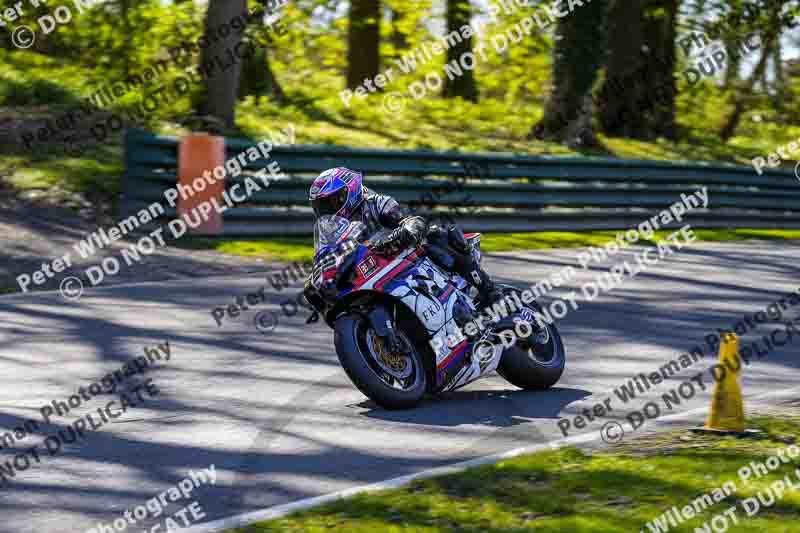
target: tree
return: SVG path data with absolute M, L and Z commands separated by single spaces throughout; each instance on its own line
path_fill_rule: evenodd
M 674 75 L 676 30 L 678 10 L 678 0 L 613 0 L 610 7 L 608 24 L 609 46 L 605 80 L 598 96 L 598 119 L 603 131 L 610 135 L 630 138 L 651 139 L 661 136 L 675 138 L 675 106 L 676 84 Z
M 747 80 L 739 81 L 738 76 L 733 85 L 736 90 L 733 96 L 733 109 L 727 117 L 719 133 L 720 137 L 726 141 L 734 135 L 744 112 L 748 101 L 752 99 L 757 82 L 765 76 L 770 57 L 774 55 L 775 51 L 778 46 L 783 27 L 787 22 L 782 13 L 782 3 L 770 3 L 766 9 L 759 11 L 751 27 L 755 26 L 759 35 L 761 55 L 751 75 Z M 737 13 L 733 12 L 734 18 Z
M 556 29 L 552 73 L 552 89 L 546 104 L 543 118 L 532 130 L 530 136 L 542 139 L 564 142 L 571 146 L 595 146 L 599 144 L 593 132 L 592 121 L 593 104 L 591 92 L 598 75 L 599 68 L 604 58 L 607 0 L 595 0 L 580 6 L 559 21 Z
M 256 103 L 259 103 L 261 97 L 266 95 L 272 98 L 278 103 L 282 103 L 286 101 L 286 97 L 284 92 L 273 72 L 270 64 L 268 52 L 266 47 L 261 46 L 256 48 L 254 54 L 245 58 L 242 70 L 240 89 L 240 96 L 244 96 L 251 95 L 256 97 Z
M 447 12 L 446 17 L 447 33 L 459 35 L 459 39 L 454 46 L 450 46 L 447 51 L 447 63 L 458 62 L 463 55 L 472 51 L 472 36 L 462 40 L 460 36 L 460 28 L 469 24 L 471 20 L 471 8 L 469 0 L 447 0 Z M 463 73 L 459 76 L 449 77 L 444 80 L 443 97 L 448 98 L 460 97 L 476 103 L 478 99 L 478 91 L 473 70 L 467 69 L 460 65 Z
M 763 42 L 762 54 L 754 70 L 749 79 L 738 84 L 738 89 L 735 94 L 734 98 L 733 109 L 726 119 L 721 129 L 719 134 L 722 139 L 726 141 L 733 136 L 737 128 L 742 115 L 744 113 L 747 101 L 753 96 L 753 92 L 757 81 L 762 77 L 767 66 L 769 57 L 772 53 L 778 37 L 775 31 L 768 31 L 766 36 L 762 37 Z
M 251 95 L 256 97 L 256 103 L 260 102 L 261 97 L 267 95 L 279 103 L 285 103 L 287 98 L 272 69 L 269 56 L 269 51 L 274 45 L 276 39 L 286 33 L 286 29 L 279 15 L 278 20 L 273 20 L 270 24 L 258 25 L 250 25 L 247 35 L 251 42 L 258 44 L 254 48 L 253 54 L 245 57 L 243 61 L 239 93 L 241 97 Z M 255 20 L 263 20 L 268 14 L 267 7 L 254 14 Z
M 349 18 L 347 66 L 347 87 L 353 90 L 363 83 L 365 79 L 372 79 L 379 74 L 380 62 L 379 48 L 380 42 L 380 21 L 381 17 L 379 0 L 351 0 Z
M 608 54 L 605 80 L 598 94 L 598 118 L 603 131 L 613 136 L 632 137 L 642 136 L 647 131 L 647 127 L 636 113 L 636 104 L 646 92 L 640 77 L 647 65 L 647 55 L 642 52 L 644 41 L 644 0 L 611 0 L 608 18 Z
M 650 81 L 647 89 L 652 95 L 645 107 L 649 112 L 651 130 L 654 137 L 660 136 L 672 139 L 677 138 L 676 115 L 676 107 L 677 83 L 675 77 L 677 28 L 680 0 L 651 0 L 646 3 L 644 25 L 645 44 L 651 61 L 651 76 L 644 78 Z
M 771 94 L 772 104 L 776 111 L 781 112 L 785 110 L 784 102 L 789 96 L 787 88 L 787 80 L 784 72 L 783 57 L 783 46 L 778 38 L 775 43 L 772 60 L 772 64 L 774 71 L 774 89 Z M 764 84 L 768 83 L 768 80 L 764 79 Z
M 396 53 L 398 51 L 407 49 L 409 45 L 408 42 L 408 37 L 402 28 L 402 24 L 405 17 L 405 12 L 397 9 L 390 9 L 391 30 L 390 39 Z
M 242 37 L 240 32 L 232 31 L 223 36 L 219 29 L 235 17 L 247 10 L 247 0 L 210 0 L 205 23 L 205 37 L 209 45 L 202 49 L 200 66 L 205 78 L 206 90 L 205 98 L 201 104 L 201 113 L 215 117 L 228 128 L 235 127 L 235 109 L 238 93 L 241 68 L 241 60 L 235 54 L 236 47 L 240 44 Z

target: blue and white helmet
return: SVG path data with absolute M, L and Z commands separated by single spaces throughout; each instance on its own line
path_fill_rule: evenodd
M 363 200 L 363 175 L 359 172 L 342 167 L 337 167 L 322 172 L 314 181 L 309 192 L 309 198 L 316 218 L 326 215 L 334 215 L 350 219 L 353 213 Z

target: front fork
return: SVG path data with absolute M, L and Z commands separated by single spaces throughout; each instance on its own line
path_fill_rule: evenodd
M 395 332 L 393 318 L 387 308 L 381 305 L 377 305 L 366 313 L 366 317 L 378 336 L 385 344 L 390 353 L 395 354 L 403 351 L 402 346 Z

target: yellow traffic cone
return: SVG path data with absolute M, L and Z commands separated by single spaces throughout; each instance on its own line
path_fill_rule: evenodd
M 742 393 L 739 378 L 743 364 L 738 354 L 738 337 L 733 333 L 726 333 L 722 336 L 720 350 L 720 362 L 713 370 L 716 380 L 711 406 L 711 410 L 705 426 L 696 430 L 700 432 L 711 432 L 719 434 L 735 434 L 740 435 L 752 433 L 754 431 L 745 429 L 745 422 Z
M 716 382 L 712 399 L 711 410 L 706 425 L 706 429 L 739 432 L 744 432 L 745 426 L 742 393 L 739 378 L 742 366 L 742 362 L 738 355 L 738 337 L 732 333 L 728 333 L 723 336 L 720 351 L 720 362 L 716 376 L 720 378 Z

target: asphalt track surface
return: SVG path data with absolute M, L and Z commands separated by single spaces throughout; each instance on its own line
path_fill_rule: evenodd
M 558 323 L 567 348 L 568 368 L 558 386 L 547 392 L 520 392 L 496 375 L 407 411 L 385 411 L 368 401 L 348 381 L 332 349 L 332 331 L 322 324 L 304 325 L 304 313 L 284 319 L 270 335 L 259 334 L 251 321 L 257 310 L 278 309 L 278 302 L 300 290 L 298 285 L 279 292 L 269 289 L 271 303 L 261 304 L 218 327 L 211 317 L 211 307 L 231 303 L 236 295 L 257 291 L 266 280 L 257 276 L 129 285 L 88 290 L 76 304 L 65 301 L 57 292 L 0 297 L 0 427 L 4 432 L 28 419 L 40 421 L 39 432 L 18 442 L 15 449 L 0 449 L 0 464 L 38 443 L 42 460 L 0 487 L 0 532 L 80 532 L 121 517 L 124 510 L 144 503 L 194 471 L 214 465 L 218 476 L 216 485 L 203 487 L 169 509 L 169 514 L 196 500 L 213 521 L 506 451 L 563 439 L 556 421 L 611 397 L 615 411 L 569 434 L 599 441 L 600 427 L 655 399 L 717 361 L 709 356 L 624 406 L 611 392 L 640 371 L 649 374 L 696 345 L 717 328 L 725 328 L 800 286 L 800 246 L 790 243 L 750 242 L 714 244 L 696 243 L 591 302 L 584 302 Z M 56 399 L 62 400 L 156 344 L 169 340 L 172 359 L 146 372 L 161 393 L 50 458 L 42 443 L 44 438 L 115 398 L 104 394 L 46 426 L 38 408 Z M 791 390 L 800 384 L 800 338 L 744 368 L 743 383 L 746 399 Z M 577 265 L 575 249 L 557 251 L 490 254 L 483 261 L 497 279 L 526 287 L 566 265 Z M 546 298 L 567 294 L 641 248 L 634 248 L 607 262 L 596 263 Z M 708 388 L 675 409 L 689 411 L 708 404 L 711 378 Z M 781 326 L 777 323 L 763 324 L 742 339 L 746 343 Z M 144 531 L 156 521 L 147 519 L 125 531 Z M 640 431 L 651 430 L 666 421 L 649 421 Z M 789 316 L 800 316 L 800 305 Z

